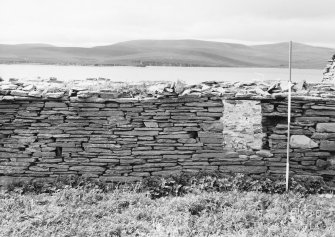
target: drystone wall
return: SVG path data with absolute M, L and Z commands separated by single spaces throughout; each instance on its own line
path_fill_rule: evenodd
M 292 101 L 292 120 L 290 130 L 290 169 L 293 174 L 319 176 L 329 180 L 334 180 L 335 174 L 335 100 L 323 98 L 298 98 Z M 287 100 L 273 100 L 267 102 L 265 101 L 262 103 L 263 129 L 266 134 L 263 147 L 268 147 L 273 155 L 268 161 L 269 173 L 280 174 L 285 174 L 285 168 L 287 141 Z
M 216 170 L 224 169 L 225 165 L 223 158 L 227 153 L 223 153 L 222 124 L 221 120 L 223 108 L 222 99 L 213 97 L 193 98 L 179 98 L 171 92 L 161 99 L 148 99 L 139 101 L 134 99 L 112 99 L 97 97 L 86 98 L 70 97 L 63 97 L 59 99 L 53 99 L 29 98 L 17 96 L 13 97 L 7 96 L 0 103 L 0 175 L 5 176 L 32 177 L 53 177 L 61 175 L 82 175 L 108 181 L 130 181 L 153 175 L 165 175 L 180 171 L 195 171 L 203 169 Z
M 326 82 L 334 82 L 335 78 L 335 53 L 331 60 L 329 60 L 327 65 L 326 66 L 323 71 L 323 80 L 321 81 Z
M 239 84 L 234 86 L 222 84 L 205 84 L 177 91 L 176 87 L 165 88 L 155 96 L 126 98 L 131 96 L 107 91 L 92 92 L 83 90 L 43 91 L 31 86 L 14 82 L 2 85 L 0 89 L 0 185 L 19 179 L 51 179 L 65 175 L 81 175 L 109 182 L 116 181 L 126 182 L 138 180 L 148 176 L 165 175 L 182 172 L 195 172 L 203 170 L 216 171 L 227 173 L 234 172 L 245 173 L 257 175 L 267 173 L 273 175 L 284 174 L 286 157 L 287 123 L 287 93 L 281 89 L 279 83 L 273 86 L 261 84 Z M 293 97 L 291 137 L 291 174 L 323 177 L 329 181 L 335 178 L 334 158 L 335 152 L 335 103 L 332 85 L 317 85 L 305 86 L 303 91 L 296 91 Z M 259 101 L 261 108 L 261 127 L 256 128 L 261 144 L 257 144 L 249 136 L 248 128 L 234 127 L 234 123 L 239 123 L 239 118 L 229 106 L 224 110 L 224 104 L 239 104 L 243 100 Z M 230 138 L 239 138 L 239 144 L 230 143 Z M 244 112 L 259 113 L 259 111 L 248 108 Z

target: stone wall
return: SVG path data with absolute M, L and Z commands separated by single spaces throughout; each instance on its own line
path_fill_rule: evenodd
M 322 81 L 325 82 L 334 82 L 335 78 L 335 54 L 332 59 L 333 60 L 329 60 L 327 65 L 326 66 L 323 71 L 323 77 Z
M 74 174 L 97 178 L 107 181 L 129 181 L 152 175 L 165 175 L 180 171 L 217 170 L 224 169 L 225 165 L 222 143 L 223 142 L 221 121 L 223 106 L 221 99 L 213 97 L 191 98 L 179 98 L 173 93 L 166 93 L 164 98 L 158 99 L 145 99 L 140 101 L 135 99 L 109 99 L 102 92 L 99 96 L 86 98 L 64 96 L 58 99 L 44 98 L 35 98 L 15 96 L 6 96 L 0 103 L 0 175 L 5 176 L 32 177 L 51 177 Z
M 292 119 L 290 131 L 291 135 L 290 140 L 290 169 L 293 174 L 315 176 L 321 176 L 327 180 L 334 180 L 335 174 L 335 101 L 330 99 L 316 98 L 309 98 L 305 100 L 297 98 L 292 101 Z M 262 105 L 263 117 L 263 127 L 264 131 L 267 135 L 265 141 L 264 147 L 268 147 L 273 155 L 268 161 L 269 173 L 276 174 L 284 174 L 285 170 L 287 139 L 287 100 L 274 100 L 270 101 L 263 101 Z
M 166 175 L 182 172 L 195 172 L 203 170 L 225 172 L 237 172 L 257 175 L 267 173 L 273 175 L 285 174 L 287 130 L 287 94 L 283 93 L 280 85 L 239 84 L 234 86 L 223 84 L 204 84 L 188 88 L 166 87 L 154 96 L 133 96 L 133 91 L 116 93 L 109 90 L 93 91 L 75 89 L 65 90 L 43 91 L 32 86 L 15 82 L 3 84 L 0 89 L 0 184 L 15 179 L 50 179 L 65 175 L 81 175 L 106 181 L 135 181 L 147 176 Z M 295 92 L 292 98 L 291 157 L 291 174 L 322 177 L 329 181 L 334 180 L 335 172 L 334 164 L 335 144 L 335 105 L 333 85 L 303 85 L 304 91 Z M 254 103 L 260 103 L 261 110 L 251 108 Z M 247 107 L 239 107 L 242 101 L 247 101 Z M 252 114 L 259 116 L 261 123 L 255 118 L 251 118 Z M 241 119 L 249 120 L 246 124 L 240 125 Z

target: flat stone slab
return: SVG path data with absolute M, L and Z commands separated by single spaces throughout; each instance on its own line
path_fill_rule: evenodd
M 327 122 L 331 119 L 328 117 L 298 117 L 294 119 L 296 120 L 294 121 L 299 122 Z
M 290 147 L 293 148 L 302 148 L 300 149 L 309 148 L 314 148 L 318 147 L 318 144 L 308 137 L 304 135 L 292 135 L 290 139 Z
M 222 172 L 233 173 L 244 173 L 255 174 L 264 173 L 267 171 L 267 167 L 263 166 L 250 166 L 234 165 L 230 165 L 228 166 L 220 166 L 219 170 Z
M 335 123 L 318 123 L 316 127 L 316 131 L 319 132 L 334 132 L 335 134 Z
M 335 151 L 335 141 L 321 141 L 320 146 L 320 150 L 333 151 Z

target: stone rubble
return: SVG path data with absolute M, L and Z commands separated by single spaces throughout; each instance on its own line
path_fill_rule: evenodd
M 331 60 L 327 61 L 330 63 L 324 68 L 323 74 L 323 78 L 322 82 L 334 82 L 335 78 L 335 54 L 334 54 Z

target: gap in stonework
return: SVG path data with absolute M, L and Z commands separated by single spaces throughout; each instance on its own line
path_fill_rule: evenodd
M 62 147 L 56 147 L 56 152 L 55 150 L 56 154 L 56 157 L 62 157 Z

